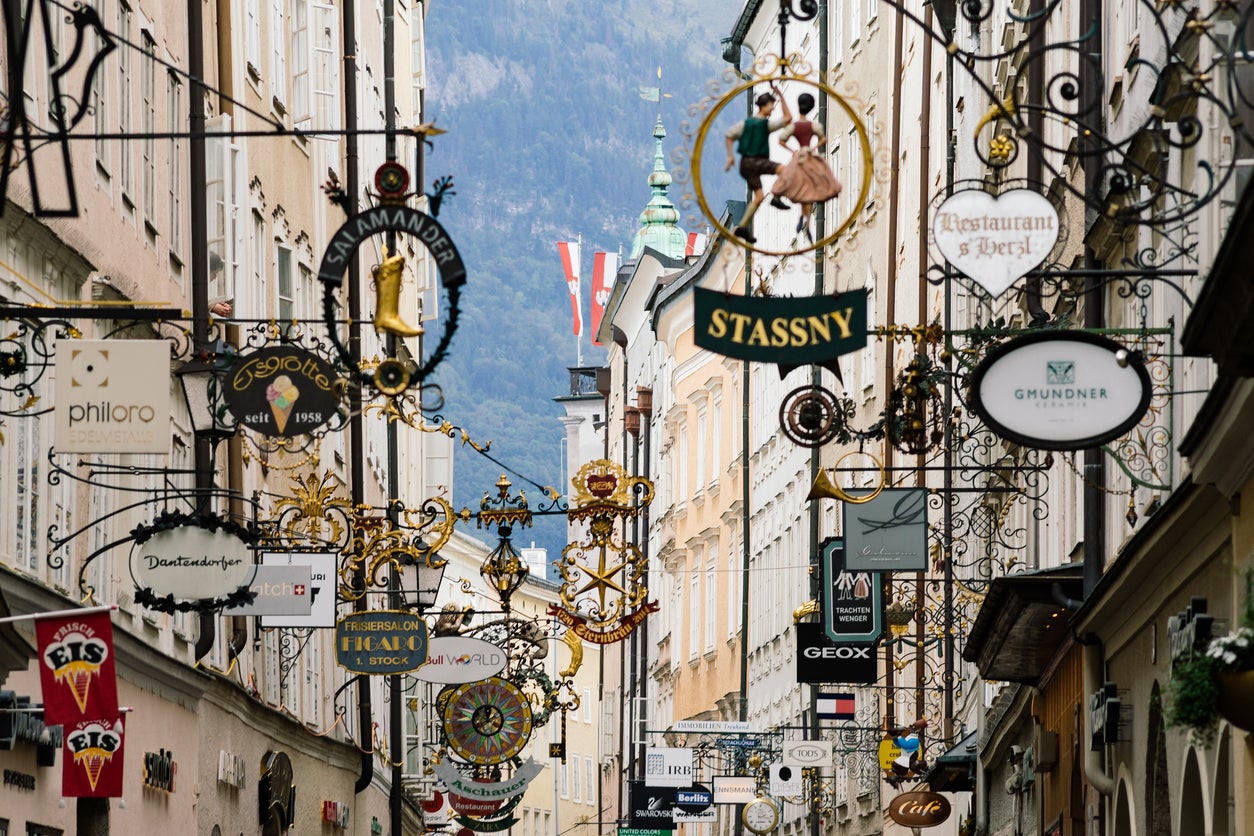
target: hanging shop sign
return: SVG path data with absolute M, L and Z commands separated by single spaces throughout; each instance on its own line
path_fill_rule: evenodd
M 57 345 L 55 366 L 54 439 L 56 453 L 145 453 L 168 454 L 170 449 L 170 344 L 164 340 L 64 340 Z
M 63 747 L 63 725 L 46 725 L 44 718 L 44 711 L 31 705 L 31 697 L 0 689 L 0 750 L 13 750 L 19 742 L 36 746 L 36 766 L 49 767 L 55 765 L 56 752 Z M 47 698 L 45 690 L 45 706 Z
M 753 776 L 714 776 L 712 780 L 712 792 L 714 804 L 747 804 L 757 797 L 757 781 Z
M 865 347 L 867 342 L 867 293 L 865 289 L 853 290 L 834 296 L 798 297 L 757 297 L 722 293 L 697 287 L 694 291 L 694 341 L 698 346 L 727 357 L 789 366 L 820 364 Z
M 304 615 L 263 615 L 261 621 L 262 628 L 332 628 L 336 626 L 336 606 L 335 583 L 338 556 L 333 553 L 301 552 L 268 552 L 261 555 L 261 565 L 266 567 L 289 566 L 308 566 L 310 571 L 309 590 L 309 608 Z
M 232 787 L 243 789 L 247 783 L 247 765 L 243 758 L 225 750 L 220 750 L 217 777 L 218 781 Z
M 888 737 L 880 741 L 878 748 L 878 758 L 881 768 L 886 771 L 892 772 L 895 764 L 902 756 L 903 751 L 896 741 L 894 737 Z
M 824 630 L 831 641 L 838 644 L 872 644 L 879 639 L 883 630 L 883 597 L 881 576 L 878 572 L 846 571 L 845 545 L 841 538 L 828 538 L 821 546 L 821 561 L 823 600 Z
M 310 351 L 293 346 L 271 346 L 240 356 L 227 374 L 222 393 L 227 407 L 240 423 L 267 436 L 287 438 L 309 433 L 331 421 L 341 409 L 345 385 L 329 362 Z
M 698 783 L 688 787 L 676 789 L 675 806 L 677 811 L 689 814 L 699 814 L 712 808 L 713 802 L 712 790 Z
M 449 792 L 466 798 L 503 800 L 522 794 L 545 767 L 533 759 L 529 759 L 515 769 L 509 779 L 493 782 L 480 782 L 469 776 L 463 775 L 452 762 L 445 760 L 432 766 L 437 779 L 443 783 Z
M 1186 660 L 1195 654 L 1204 652 L 1212 637 L 1213 617 L 1207 613 L 1208 603 L 1207 598 L 1202 596 L 1193 596 L 1187 609 L 1168 618 L 1167 632 L 1172 670 L 1182 660 Z
M 688 787 L 693 781 L 693 749 L 681 747 L 646 747 L 645 758 L 644 783 L 649 787 Z
M 1127 718 L 1115 683 L 1107 682 L 1089 697 L 1089 705 L 1091 721 L 1091 750 L 1102 751 L 1105 746 L 1112 745 L 1126 739 L 1126 735 L 1121 734 L 1121 724 L 1126 724 Z
M 798 740 L 796 741 L 783 741 L 782 746 L 781 762 L 799 768 L 823 768 L 830 767 L 833 762 L 834 745 L 832 741 L 826 740 Z
M 258 783 L 258 802 L 259 822 L 266 832 L 284 833 L 292 826 L 296 803 L 296 790 L 292 765 L 289 756 L 279 751 L 269 751 L 262 757 L 260 777 Z
M 928 567 L 928 488 L 886 488 L 864 503 L 843 503 L 844 569 L 880 572 L 901 571 L 926 571 Z
M 905 792 L 891 800 L 888 806 L 888 813 L 895 823 L 908 827 L 929 827 L 938 825 L 947 820 L 951 812 L 950 802 L 942 795 L 929 791 Z
M 752 723 L 745 721 L 680 720 L 673 723 L 671 727 L 672 731 L 684 733 L 713 734 L 750 734 L 757 733 L 757 729 Z
M 875 645 L 866 643 L 860 644 L 847 644 L 832 642 L 822 624 L 803 622 L 794 625 L 798 643 L 796 668 L 797 682 L 808 684 L 841 683 L 860 684 L 873 684 L 878 680 L 877 662 L 878 656 Z
M 85 719 L 117 716 L 118 703 L 112 622 L 108 611 L 100 607 L 93 611 L 39 619 L 35 621 L 41 683 L 44 702 L 42 718 L 47 723 L 62 724 Z
M 479 799 L 450 793 L 448 797 L 450 807 L 461 815 L 483 817 L 495 815 L 500 809 L 503 801 L 501 798 L 489 799 Z M 431 824 L 431 820 L 429 816 L 426 823 Z
M 1081 331 L 1046 331 L 1018 337 L 992 350 L 971 375 L 970 406 L 996 435 L 1024 446 L 1056 450 L 1077 450 L 1099 446 L 1128 432 L 1148 410 L 1153 387 L 1143 362 L 1108 337 Z
M 123 794 L 124 729 L 122 720 L 119 718 L 111 721 L 97 719 L 80 721 L 65 725 L 62 782 L 62 795 L 66 797 L 92 797 L 96 798 L 119 797 Z
M 634 828 L 647 828 L 670 831 L 675 829 L 674 813 L 675 787 L 650 787 L 643 781 L 629 781 L 629 825 Z
M 287 615 L 294 616 L 308 616 L 311 611 L 311 568 L 307 565 L 277 566 L 257 565 L 249 590 L 256 595 L 251 602 L 223 609 L 223 615 L 236 616 Z
M 256 570 L 250 545 L 239 527 L 215 517 L 169 519 L 173 526 L 166 528 L 160 520 L 140 537 L 135 538 L 139 546 L 132 552 L 132 573 L 138 586 L 156 596 L 188 601 L 219 599 L 239 593 L 246 600 Z
M 335 636 L 336 658 L 338 664 L 353 673 L 366 674 L 395 674 L 412 672 L 420 668 L 427 661 L 428 639 L 426 622 L 419 614 L 403 611 L 376 610 L 351 613 L 338 621 Z
M 431 639 L 428 646 L 427 663 L 415 673 L 417 678 L 426 682 L 441 684 L 460 684 L 481 681 L 498 673 L 505 667 L 508 657 L 504 650 L 487 641 L 463 636 L 438 636 Z
M 1046 259 L 1058 240 L 1060 226 L 1058 210 L 1044 195 L 1030 189 L 1015 189 L 996 195 L 977 189 L 957 192 L 945 200 L 936 211 L 932 226 L 933 239 L 946 261 L 976 282 L 995 298 Z
M 324 800 L 322 804 L 322 812 L 321 821 L 342 829 L 349 827 L 350 807 L 347 802 Z
M 803 794 L 803 773 L 801 769 L 782 763 L 772 763 L 768 769 L 768 792 L 774 797 L 797 796 Z

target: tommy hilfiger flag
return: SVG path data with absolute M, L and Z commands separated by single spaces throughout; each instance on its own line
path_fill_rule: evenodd
M 816 716 L 820 719 L 851 720 L 856 717 L 856 700 L 854 694 L 840 693 L 819 693 L 816 702 Z
M 573 335 L 578 336 L 582 335 L 581 283 L 581 242 L 558 242 L 558 247 L 561 257 L 566 280 L 571 299 L 573 319 Z

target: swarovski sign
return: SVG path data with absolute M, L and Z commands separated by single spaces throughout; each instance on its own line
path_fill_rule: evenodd
M 996 435 L 1024 446 L 1056 450 L 1077 450 L 1095 447 L 1121 436 L 1135 426 L 1148 409 L 1153 387 L 1140 356 L 1107 337 L 1081 331 L 1043 331 L 1014 339 L 991 351 L 973 373 L 970 391 L 972 408 Z

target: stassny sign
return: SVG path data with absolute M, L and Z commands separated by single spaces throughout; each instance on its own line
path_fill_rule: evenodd
M 694 291 L 694 341 L 698 346 L 727 357 L 789 366 L 825 362 L 865 347 L 867 340 L 867 292 L 864 288 L 834 296 L 763 298 L 721 293 L 697 287 Z

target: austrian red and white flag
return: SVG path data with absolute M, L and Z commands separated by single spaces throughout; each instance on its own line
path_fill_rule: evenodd
M 91 797 L 98 798 L 121 797 L 123 793 L 123 768 L 124 728 L 122 719 L 115 714 L 111 720 L 87 719 L 65 725 L 62 756 L 63 768 L 62 797 Z
M 85 718 L 116 717 L 118 713 L 118 702 L 112 626 L 109 610 L 102 609 L 92 612 L 37 619 L 35 623 L 44 707 L 44 722 L 49 725 L 70 725 Z
M 602 345 L 596 338 L 620 263 L 620 255 L 616 253 L 597 252 L 594 256 L 594 269 L 591 299 L 591 332 L 593 345 Z
M 687 256 L 701 255 L 705 251 L 708 241 L 708 234 L 692 232 L 687 234 L 687 240 L 685 254 Z
M 562 259 L 565 276 L 571 299 L 573 319 L 573 334 L 579 337 L 582 333 L 581 282 L 581 242 L 575 242 L 558 242 L 558 248 Z

